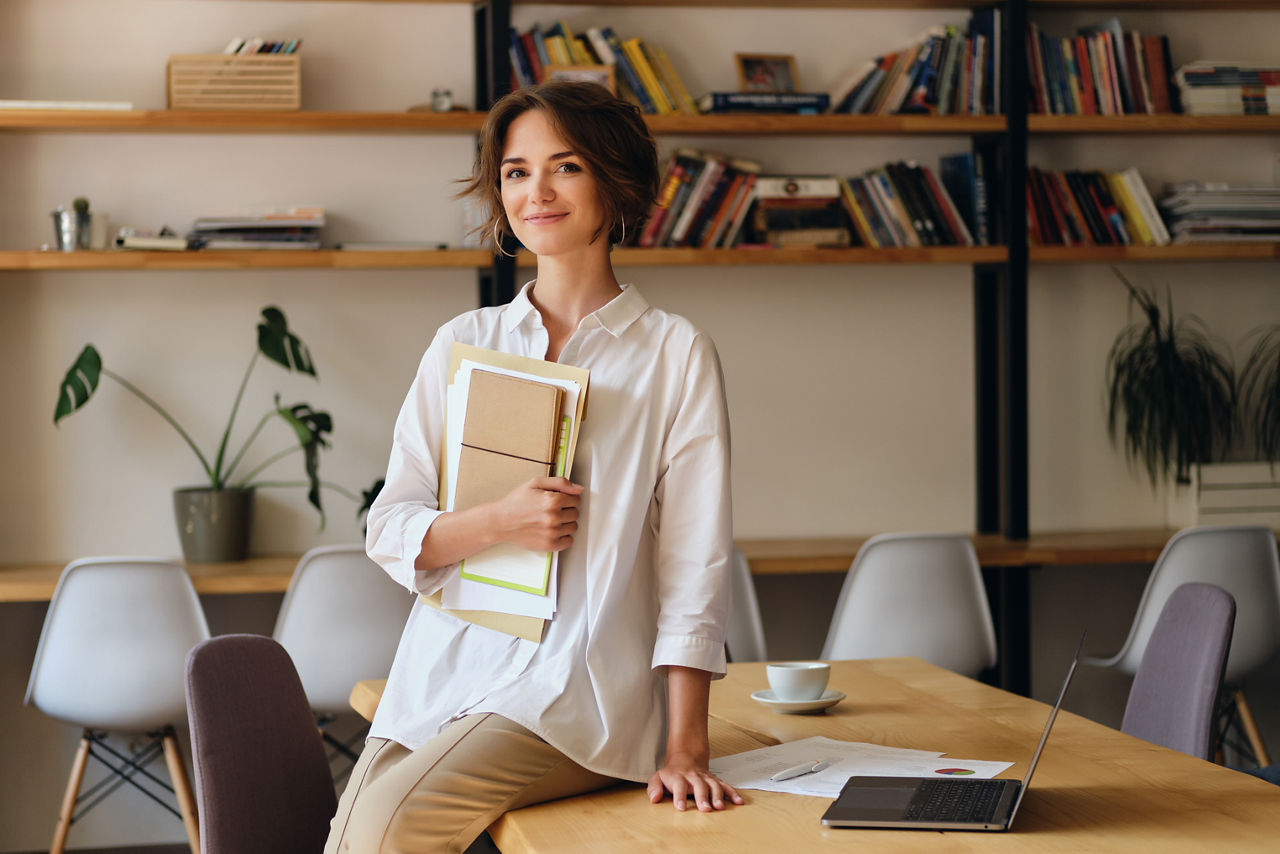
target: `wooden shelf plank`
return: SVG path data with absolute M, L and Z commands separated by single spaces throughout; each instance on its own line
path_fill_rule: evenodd
M 1034 134 L 1135 134 L 1180 133 L 1184 134 L 1241 133 L 1280 133 L 1280 116 L 1221 116 L 1153 115 L 1094 116 L 1074 115 L 1030 115 L 1028 119 L 1028 132 Z
M 90 270 L 228 270 L 251 269 L 383 269 L 474 268 L 491 264 L 492 254 L 485 249 L 447 249 L 431 251 L 255 250 L 248 251 L 214 250 L 174 252 L 170 251 L 79 251 L 73 252 L 35 251 L 0 251 L 0 270 L 55 271 Z
M 726 114 L 646 116 L 646 122 L 655 134 L 757 135 L 850 135 L 945 134 L 964 135 L 1003 132 L 1008 125 L 1005 116 L 972 116 L 966 115 L 944 116 L 912 115 L 875 116 L 859 115 L 783 115 L 731 113 Z
M 128 111 L 30 110 L 0 110 L 0 130 L 67 132 L 254 133 L 324 132 L 337 133 L 399 132 L 410 133 L 474 133 L 480 129 L 485 113 L 465 111 L 445 113 L 421 112 L 259 111 L 136 110 Z
M 1029 260 L 1034 263 L 1077 263 L 1098 262 L 1216 260 L 1272 260 L 1280 258 L 1280 242 L 1242 242 L 1238 243 L 1211 243 L 1179 244 L 1160 247 L 1150 246 L 1090 246 L 1076 247 L 1054 246 L 1034 246 L 1029 249 Z
M 612 257 L 615 266 L 751 265 L 905 263 L 947 263 L 964 264 L 1003 263 L 1007 258 L 1006 246 L 989 247 L 946 247 L 879 249 L 861 247 L 845 249 L 720 249 L 666 248 L 650 249 L 628 248 L 615 250 Z M 531 263 L 531 256 L 519 263 Z
M 1034 534 L 1027 541 L 1010 541 L 999 535 L 971 535 L 982 566 L 1063 566 L 1154 562 L 1175 529 L 1133 529 L 1127 530 L 1063 532 Z M 738 539 L 734 545 L 745 554 L 755 575 L 846 572 L 867 536 L 835 538 Z M 198 593 L 209 594 L 284 592 L 300 555 L 279 555 L 253 558 L 241 562 L 187 566 Z M 46 563 L 0 565 L 0 602 L 49 601 L 64 564 Z
M 1177 10 L 1202 11 L 1211 6 L 1214 11 L 1227 10 L 1280 10 L 1279 0 L 1214 0 L 1210 5 L 1203 0 L 1028 0 L 1028 6 L 1034 11 L 1072 10 L 1087 9 L 1142 10 Z
M 140 110 L 126 111 L 28 110 L 0 110 L 0 130 L 41 132 L 222 133 L 366 133 L 473 134 L 481 128 L 485 114 L 477 112 L 432 113 L 428 112 L 244 111 Z M 655 134 L 737 135 L 967 134 L 1003 132 L 1007 124 L 1004 116 L 894 116 L 717 114 L 693 116 L 646 116 L 647 122 Z

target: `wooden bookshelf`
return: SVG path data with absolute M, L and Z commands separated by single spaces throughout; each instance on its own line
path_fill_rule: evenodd
M 1028 132 L 1034 134 L 1214 134 L 1280 133 L 1280 116 L 1200 116 L 1163 114 L 1159 115 L 1126 115 L 1108 116 L 1086 115 L 1028 115 Z
M 1225 10 L 1269 10 L 1280 9 L 1280 2 L 1274 0 L 1204 0 L 1027 0 L 1028 9 L 1034 11 L 1073 10 L 1110 10 L 1127 11 L 1150 10 L 1170 10 L 1203 11 L 1211 7 L 1214 11 Z
M 776 135 L 909 135 L 913 134 L 966 135 L 1004 132 L 1008 126 L 1004 116 L 949 115 L 945 116 L 908 115 L 875 116 L 842 114 L 820 115 L 781 115 L 742 113 L 738 114 L 674 115 L 646 115 L 646 122 L 655 134 Z
M 134 110 L 127 111 L 34 110 L 0 110 L 0 131 L 174 133 L 389 133 L 473 133 L 480 130 L 485 113 L 466 111 L 443 113 L 425 112 L 255 111 Z
M 1029 250 L 1029 260 L 1034 263 L 1054 262 L 1061 263 L 1170 261 L 1240 261 L 1255 260 L 1268 261 L 1280 259 L 1280 242 L 1240 242 L 1236 243 L 1199 243 L 1156 246 L 1032 246 Z
M 384 269 L 477 268 L 491 263 L 492 253 L 483 249 L 447 249 L 419 251 L 263 250 L 239 251 L 232 250 L 170 251 L 0 251 L 0 270 L 19 271 L 129 270 L 134 271 L 161 270 L 330 269 Z
M 217 133 L 384 133 L 467 134 L 479 132 L 484 113 L 376 112 L 302 111 L 289 112 L 157 110 L 112 111 L 44 110 L 4 110 L 0 112 L 0 130 L 38 132 Z M 716 114 L 692 116 L 684 115 L 646 116 L 646 121 L 655 134 L 742 135 L 884 135 L 899 134 L 964 135 L 1002 132 L 1007 128 L 1004 116 L 912 116 Z
M 615 266 L 665 266 L 698 265 L 720 266 L 743 265 L 908 263 L 928 263 L 981 264 L 1006 262 L 1008 254 L 1005 247 L 946 247 L 880 249 L 861 247 L 842 249 L 831 248 L 733 249 L 659 248 L 650 249 L 626 248 L 615 250 L 612 259 Z M 532 255 L 518 262 L 532 267 Z

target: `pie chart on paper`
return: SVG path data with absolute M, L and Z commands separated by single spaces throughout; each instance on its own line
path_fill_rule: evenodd
M 961 776 L 973 775 L 975 771 L 971 769 L 959 768 L 944 768 L 935 770 L 935 773 L 942 775 Z

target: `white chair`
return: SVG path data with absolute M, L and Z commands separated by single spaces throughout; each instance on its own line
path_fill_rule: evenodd
M 997 653 L 994 628 L 976 554 L 970 540 L 963 535 L 943 533 L 894 533 L 874 536 L 862 546 L 846 576 L 835 610 L 821 657 L 826 660 L 906 656 L 917 656 L 956 673 L 973 676 L 996 664 Z
M 729 657 L 733 662 L 764 661 L 768 659 L 762 620 L 755 588 L 748 561 L 736 547 L 732 552 L 731 566 L 732 607 L 726 633 L 726 646 Z
M 1240 687 L 1244 677 L 1267 661 L 1280 645 L 1280 568 L 1274 531 L 1262 526 L 1202 526 L 1181 530 L 1169 540 L 1152 569 L 1127 638 L 1119 651 L 1111 657 L 1082 659 L 1092 665 L 1115 669 L 1131 675 L 1136 674 L 1160 614 L 1171 593 L 1183 583 L 1200 582 L 1219 586 L 1231 594 L 1238 606 L 1224 681 L 1255 759 L 1260 765 L 1269 765 L 1269 757 Z
M 330 546 L 313 549 L 303 555 L 293 574 L 273 631 L 273 638 L 284 647 L 292 659 L 326 742 L 353 762 L 358 757 L 348 744 L 324 730 L 339 714 L 350 713 L 349 696 L 356 681 L 387 676 L 405 623 L 415 597 L 395 582 L 358 546 Z
M 174 725 L 185 725 L 184 673 L 187 651 L 210 636 L 206 620 L 187 572 L 181 564 L 154 558 L 106 557 L 75 560 L 63 570 L 46 615 L 24 701 L 54 718 L 83 728 L 55 830 L 50 852 L 63 852 L 71 824 L 122 784 L 130 783 L 182 819 L 193 851 L 199 851 L 199 831 L 194 798 L 174 732 Z M 130 757 L 109 745 L 107 734 L 148 734 L 150 741 Z M 88 758 L 98 759 L 111 773 L 100 782 L 80 792 Z M 144 767 L 162 754 L 166 758 L 171 786 Z M 154 786 L 175 794 L 176 810 L 152 790 Z

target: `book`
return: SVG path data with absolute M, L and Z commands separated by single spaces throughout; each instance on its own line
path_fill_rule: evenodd
M 747 218 L 755 202 L 755 186 L 758 179 L 757 175 L 753 173 L 748 173 L 743 188 L 730 213 L 729 224 L 724 233 L 719 245 L 724 248 L 730 248 L 737 244 Z
M 979 214 L 978 195 L 978 176 L 976 170 L 976 162 L 973 154 L 967 152 L 940 157 L 939 177 L 956 207 L 976 245 L 988 245 L 985 223 Z
M 938 206 L 954 239 L 955 245 L 974 246 L 974 241 L 972 235 L 960 214 L 953 199 L 929 167 L 920 165 L 919 169 L 929 190 Z
M 600 32 L 601 36 L 612 51 L 616 61 L 616 69 L 621 72 L 621 81 L 632 94 L 644 113 L 655 114 L 659 111 L 650 99 L 638 73 L 634 68 L 626 55 L 621 42 L 610 27 L 601 27 Z
M 863 209 L 856 196 L 849 180 L 842 178 L 840 182 L 842 202 L 861 244 L 873 248 L 879 248 L 881 244 L 879 239 L 873 230 L 867 214 Z
M 829 93 L 829 104 L 828 111 L 833 112 L 848 112 L 846 103 L 877 67 L 876 59 L 871 59 L 864 62 L 852 72 L 843 77 Z
M 766 233 L 766 241 L 777 248 L 796 247 L 846 247 L 850 245 L 851 237 L 850 231 L 842 226 L 834 228 L 808 228 L 777 230 L 771 230 Z
M 777 112 L 814 114 L 826 112 L 830 105 L 830 96 L 824 92 L 801 93 L 725 92 L 711 92 L 702 96 L 697 103 L 698 109 L 704 113 L 733 112 Z
M 143 235 L 126 234 L 116 237 L 115 244 L 118 248 L 135 250 L 184 251 L 190 248 L 186 237 L 161 235 L 151 236 Z
M 917 42 L 899 54 L 892 68 L 887 74 L 883 84 L 868 112 L 877 115 L 888 115 L 898 111 L 909 89 L 911 81 L 909 75 L 925 42 Z
M 659 82 L 645 55 L 639 38 L 631 38 L 622 42 L 624 52 L 639 76 L 641 83 L 645 88 L 650 100 L 654 105 L 659 114 L 668 114 L 677 111 L 672 102 L 668 99 L 667 94 Z
M 674 67 L 661 47 L 657 45 L 647 43 L 642 45 L 649 57 L 650 63 L 669 96 L 675 96 L 674 104 L 681 113 L 689 115 L 694 115 L 698 113 L 698 109 Z
M 1119 173 L 1119 178 L 1125 185 L 1130 196 L 1150 233 L 1153 244 L 1159 246 L 1167 245 L 1170 241 L 1170 235 L 1164 224 L 1157 207 L 1136 167 L 1130 167 Z

